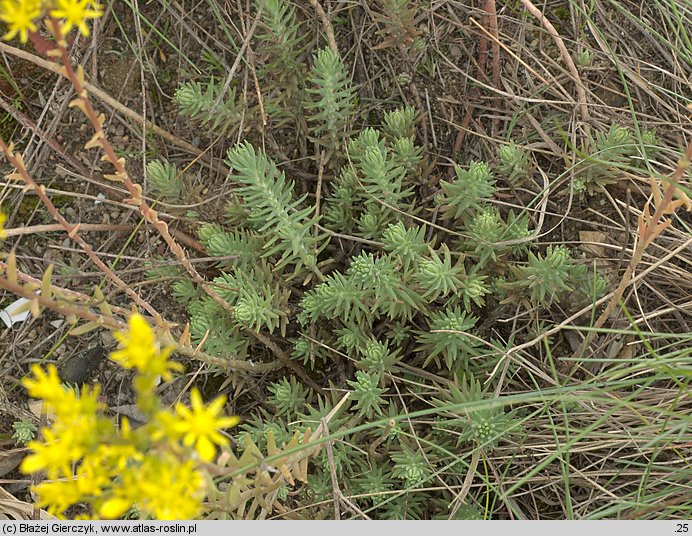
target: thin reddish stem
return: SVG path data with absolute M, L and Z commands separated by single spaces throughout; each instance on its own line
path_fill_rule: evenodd
M 8 161 L 17 171 L 15 175 L 19 176 L 29 189 L 35 192 L 39 199 L 47 209 L 55 221 L 61 225 L 72 239 L 82 248 L 89 258 L 115 285 L 126 293 L 139 306 L 153 316 L 158 316 L 157 311 L 144 300 L 121 279 L 99 258 L 91 247 L 78 233 L 80 225 L 70 223 L 63 217 L 47 195 L 44 188 L 36 183 L 26 169 L 21 155 L 12 151 L 10 147 L 0 137 L 0 149 L 5 155 Z

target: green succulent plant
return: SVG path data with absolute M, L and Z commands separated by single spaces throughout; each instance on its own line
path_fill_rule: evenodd
M 392 472 L 392 477 L 403 480 L 406 488 L 413 488 L 421 485 L 429 479 L 433 470 L 429 461 L 419 449 L 410 446 L 406 443 L 402 443 L 400 450 L 393 452 L 390 456 L 394 466 Z
M 532 163 L 529 155 L 524 149 L 512 142 L 508 143 L 510 144 L 499 146 L 497 153 L 499 160 L 498 171 L 508 179 L 512 184 L 519 184 L 531 177 L 532 173 Z
M 618 125 L 611 125 L 607 132 L 596 132 L 595 137 L 589 140 L 590 154 L 583 155 L 582 160 L 577 162 L 575 168 L 575 174 L 578 178 L 579 190 L 585 190 L 590 196 L 616 182 L 623 172 L 634 169 L 648 173 L 644 161 L 654 159 L 660 150 L 659 143 L 653 130 L 645 130 L 641 132 L 641 143 L 635 140 L 628 128 Z
M 148 183 L 155 194 L 162 197 L 167 201 L 178 201 L 184 197 L 183 186 L 184 188 L 183 176 L 174 165 L 166 162 L 155 160 L 147 163 L 146 168 Z
M 286 415 L 295 415 L 302 409 L 306 401 L 306 392 L 302 384 L 297 381 L 294 376 L 289 379 L 283 378 L 278 382 L 272 384 L 266 389 L 273 395 L 268 399 L 268 403 L 275 408 L 275 413 L 277 416 Z
M 492 197 L 495 192 L 495 181 L 487 164 L 480 162 L 472 162 L 467 170 L 455 165 L 456 180 L 452 182 L 441 181 L 441 187 L 445 197 L 443 199 L 445 215 L 449 218 L 459 219 L 463 216 L 469 216 L 481 210 L 484 202 Z
M 189 310 L 191 342 L 216 358 L 277 365 L 262 380 L 267 396 L 252 400 L 253 413 L 243 425 L 243 437 L 260 449 L 279 447 L 329 425 L 331 460 L 326 448 L 312 449 L 302 492 L 279 486 L 272 491 L 289 503 L 297 497 L 314 502 L 310 515 L 326 517 L 333 502 L 332 468 L 337 470 L 341 492 L 375 519 L 449 518 L 444 492 L 421 491 L 435 474 L 444 479 L 461 471 L 449 455 L 461 449 L 494 449 L 521 431 L 516 413 L 493 399 L 492 372 L 511 345 L 486 320 L 507 304 L 530 311 L 591 301 L 607 291 L 607 281 L 561 246 L 540 249 L 535 243 L 530 208 L 510 209 L 497 192 L 511 184 L 525 191 L 534 171 L 531 152 L 511 141 L 499 147 L 492 165 L 479 160 L 456 166 L 450 180 L 428 180 L 428 161 L 434 159 L 418 141 L 414 107 L 389 108 L 379 120 L 375 111 L 362 111 L 342 57 L 329 47 L 310 53 L 309 24 L 300 25 L 301 12 L 292 1 L 267 0 L 257 27 L 257 75 L 273 132 L 313 141 L 319 160 L 305 158 L 284 166 L 285 155 L 246 140 L 227 150 L 229 199 L 222 217 L 198 224 L 199 239 L 214 262 L 207 282 L 228 306 L 223 307 L 194 282 L 180 278 L 182 271 L 171 272 L 173 295 Z M 641 144 L 634 143 L 628 129 L 614 128 L 593 138 L 594 153 L 576 164 L 576 177 L 588 189 L 615 175 L 617 169 L 653 158 L 658 143 L 653 133 L 642 132 Z M 219 90 L 197 83 L 180 92 L 179 105 L 206 125 L 218 119 L 209 115 Z M 152 191 L 170 200 L 185 184 L 172 165 L 152 162 Z M 472 507 L 457 509 L 454 518 L 479 518 L 479 511 Z M 438 412 L 422 420 L 409 418 L 413 412 L 431 406 Z M 387 4 L 408 17 L 414 2 L 397 2 Z M 262 116 L 246 102 L 249 121 Z M 485 389 L 474 377 L 491 377 Z M 224 113 L 236 110 L 230 103 L 219 108 Z M 236 391 L 251 390 L 238 380 Z M 295 165 L 304 166 L 303 173 L 294 174 Z
M 454 307 L 430 314 L 428 319 L 430 330 L 419 332 L 417 339 L 418 344 L 417 351 L 425 356 L 422 367 L 427 367 L 433 362 L 440 368 L 442 361 L 448 370 L 452 370 L 458 366 L 459 362 L 466 363 L 469 358 L 476 355 L 479 342 L 474 338 L 470 337 L 465 333 L 472 331 L 478 319 L 462 311 L 458 307 Z
M 339 153 L 341 142 L 347 135 L 346 130 L 353 114 L 355 102 L 355 93 L 349 82 L 341 56 L 327 47 L 318 51 L 313 57 L 313 67 L 309 78 L 310 86 L 305 90 L 313 98 L 305 102 L 303 106 L 308 111 L 314 140 L 322 145 L 332 153 Z
M 24 445 L 36 438 L 38 429 L 31 421 L 25 420 L 16 421 L 12 424 L 12 428 L 14 431 L 12 437 L 18 445 Z
M 277 120 L 280 125 L 287 120 L 298 121 L 302 111 L 301 103 L 304 98 L 305 82 L 304 72 L 306 67 L 301 58 L 305 45 L 305 35 L 301 33 L 294 5 L 284 0 L 265 0 L 263 8 L 260 27 L 257 32 L 257 39 L 261 44 L 260 52 L 263 60 L 258 70 L 258 78 L 264 82 L 261 86 L 269 89 L 264 102 L 264 107 L 268 115 Z M 257 9 L 262 3 L 256 1 Z
M 531 300 L 536 304 L 555 301 L 559 301 L 561 294 L 574 291 L 576 285 L 586 272 L 585 266 L 576 263 L 568 249 L 563 246 L 548 246 L 545 255 L 529 253 L 528 265 L 517 268 L 522 277 L 517 281 L 519 285 L 527 287 L 531 292 Z
M 372 374 L 362 371 L 356 371 L 356 381 L 348 381 L 348 383 L 354 390 L 350 398 L 356 402 L 356 407 L 358 415 L 370 418 L 376 414 L 381 416 L 382 412 L 382 405 L 384 405 L 384 400 L 381 395 L 385 393 L 386 389 L 378 387 L 381 378 L 379 374 Z
M 433 404 L 438 407 L 443 408 L 453 405 L 460 406 L 465 405 L 459 409 L 447 410 L 454 417 L 445 425 L 460 429 L 457 442 L 473 441 L 481 447 L 491 449 L 497 446 L 503 437 L 520 432 L 520 427 L 516 420 L 516 413 L 512 411 L 507 412 L 501 405 L 493 403 L 487 392 L 481 388 L 480 382 L 472 377 L 461 376 L 461 379 L 450 385 L 449 389 L 443 392 L 443 398 L 433 398 Z
M 236 100 L 236 93 L 234 88 L 229 89 L 228 94 L 224 94 L 224 81 L 216 81 L 212 79 L 205 84 L 196 81 L 183 83 L 176 91 L 174 95 L 174 100 L 178 107 L 181 114 L 190 117 L 200 124 L 217 132 L 229 132 L 239 125 L 241 114 L 241 106 Z

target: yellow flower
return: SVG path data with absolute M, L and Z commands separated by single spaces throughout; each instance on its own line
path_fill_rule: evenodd
M 132 505 L 131 501 L 118 497 L 111 497 L 102 504 L 99 509 L 99 515 L 104 519 L 116 519 L 121 517 Z
M 198 518 L 201 510 L 201 502 L 204 497 L 204 479 L 201 473 L 195 467 L 195 463 L 191 460 L 183 462 L 172 456 L 167 456 L 151 460 L 153 463 L 145 464 L 141 467 L 140 497 L 137 503 L 140 508 L 159 520 L 186 520 Z
M 2 239 L 6 238 L 6 233 L 4 227 L 5 224 L 7 220 L 7 216 L 2 212 L 0 212 L 0 239 Z
M 201 503 L 205 495 L 205 481 L 203 475 L 196 467 L 193 460 L 184 461 L 170 452 L 159 452 L 154 455 L 147 455 L 140 464 L 132 465 L 122 472 L 116 486 L 112 490 L 110 497 L 97 506 L 98 512 L 105 518 L 118 518 L 134 503 L 139 510 L 155 519 L 163 520 L 182 519 L 196 519 L 201 511 Z
M 60 419 L 74 426 L 78 425 L 74 422 L 80 418 L 86 419 L 91 423 L 96 420 L 98 411 L 106 408 L 97 400 L 100 394 L 100 385 L 93 386 L 95 387 L 84 386 L 79 395 L 71 388 L 67 387 L 62 387 L 63 395 L 49 400 L 44 398 L 50 405 Z
M 33 21 L 41 16 L 41 0 L 2 0 L 0 3 L 0 19 L 8 25 L 8 31 L 3 37 L 4 40 L 9 40 L 18 35 L 21 42 L 26 44 L 29 31 L 37 31 L 37 27 Z
M 37 502 L 37 506 L 47 509 L 49 513 L 63 519 L 63 512 L 75 504 L 79 503 L 83 499 L 78 489 L 76 480 L 57 480 L 55 481 L 46 481 L 32 488 L 38 497 Z
M 29 396 L 42 399 L 47 402 L 51 402 L 63 398 L 66 392 L 63 388 L 55 366 L 49 365 L 46 373 L 37 363 L 31 366 L 31 371 L 35 379 L 31 379 L 26 377 L 21 381 L 28 392 Z
M 176 405 L 176 412 L 179 418 L 178 422 L 174 426 L 175 431 L 183 437 L 183 444 L 187 446 L 194 446 L 201 459 L 205 461 L 211 461 L 215 453 L 215 445 L 225 445 L 229 442 L 217 430 L 236 426 L 241 420 L 237 417 L 216 417 L 222 409 L 226 398 L 222 396 L 216 399 L 205 408 L 198 388 L 192 388 L 191 393 L 191 410 L 181 404 Z
M 55 419 L 55 424 L 53 430 L 60 438 L 63 443 L 75 446 L 81 445 L 86 447 L 86 442 L 94 439 L 93 434 L 86 434 L 84 430 L 96 431 L 98 421 L 97 412 L 105 408 L 98 401 L 100 390 L 99 386 L 92 388 L 86 387 L 82 389 L 81 396 L 77 396 L 74 390 L 63 387 L 55 366 L 50 364 L 45 372 L 38 364 L 31 367 L 33 378 L 26 377 L 22 381 L 30 396 L 43 399 L 47 412 L 53 415 Z
M 110 354 L 111 359 L 120 363 L 127 368 L 138 368 L 150 360 L 159 352 L 158 346 L 153 332 L 142 316 L 138 314 L 133 314 L 128 321 L 128 333 L 116 333 L 115 337 L 122 345 L 122 349 L 115 351 Z
M 117 472 L 121 472 L 125 470 L 127 466 L 133 462 L 141 462 L 145 455 L 138 449 L 137 440 L 133 435 L 129 421 L 126 417 L 123 417 L 121 423 L 120 436 L 114 439 L 111 444 L 104 444 L 100 446 L 94 455 L 94 458 L 98 458 L 104 467 L 110 467 Z
M 103 460 L 98 456 L 87 455 L 78 467 L 76 480 L 77 489 L 82 497 L 97 497 L 103 495 L 103 490 L 109 487 L 115 474 L 114 468 L 103 464 Z
M 51 16 L 56 18 L 65 19 L 61 29 L 64 36 L 68 33 L 73 26 L 77 27 L 82 35 L 89 36 L 89 30 L 86 21 L 90 19 L 100 18 L 103 14 L 102 6 L 97 3 L 93 0 L 57 0 L 56 4 L 58 8 L 50 10 Z
M 122 348 L 110 354 L 111 359 L 119 363 L 126 368 L 134 368 L 143 373 L 153 375 L 161 375 L 166 382 L 172 378 L 171 371 L 181 370 L 183 365 L 173 362 L 167 360 L 173 349 L 172 345 L 161 350 L 152 330 L 142 316 L 138 314 L 133 314 L 128 321 L 128 333 L 116 333 L 115 338 L 121 343 Z
M 35 473 L 44 470 L 48 473 L 49 478 L 53 479 L 63 477 L 71 476 L 71 463 L 79 460 L 84 452 L 76 445 L 63 440 L 52 429 L 43 429 L 43 441 L 30 441 L 27 446 L 34 452 L 23 460 L 20 470 L 26 474 Z

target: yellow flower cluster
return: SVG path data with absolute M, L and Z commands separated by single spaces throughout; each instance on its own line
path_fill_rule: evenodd
M 238 424 L 239 418 L 219 416 L 226 401 L 222 396 L 205 407 L 198 389 L 191 390 L 191 409 L 179 403 L 173 411 L 163 407 L 153 388 L 156 375 L 169 379 L 180 366 L 167 360 L 172 349 L 160 347 L 152 330 L 140 315 L 131 315 L 127 332 L 116 335 L 122 347 L 111 354 L 111 358 L 125 367 L 136 370 L 135 388 L 138 408 L 147 416 L 147 422 L 134 430 L 124 417 L 119 426 L 103 414 L 105 408 L 99 401 L 100 387 L 83 388 L 80 394 L 62 385 L 55 367 L 50 365 L 46 370 L 37 365 L 32 366 L 32 377 L 22 380 L 30 396 L 41 399 L 53 423 L 42 431 L 42 440 L 28 443 L 32 453 L 22 462 L 21 469 L 24 473 L 44 472 L 47 479 L 35 487 L 39 505 L 58 517 L 76 503 L 88 503 L 95 518 L 114 519 L 120 517 L 135 505 L 143 516 L 158 519 L 195 519 L 201 514 L 206 482 L 203 464 L 213 460 L 217 446 L 227 445 L 228 441 L 218 431 Z
M 36 21 L 45 15 L 61 22 L 61 32 L 64 36 L 75 26 L 85 37 L 90 33 L 86 21 L 103 16 L 103 7 L 94 0 L 0 0 L 0 20 L 7 24 L 8 30 L 3 39 L 7 41 L 17 36 L 23 44 L 27 41 L 29 32 L 37 31 Z
M 110 358 L 126 368 L 132 368 L 142 375 L 161 375 L 166 382 L 172 378 L 172 371 L 178 371 L 182 368 L 179 363 L 171 362 L 168 359 L 173 348 L 165 348 L 161 350 L 158 346 L 153 332 L 143 318 L 139 315 L 132 315 L 129 321 L 129 331 L 125 333 L 116 333 L 115 337 L 122 345 L 121 349 L 111 353 Z

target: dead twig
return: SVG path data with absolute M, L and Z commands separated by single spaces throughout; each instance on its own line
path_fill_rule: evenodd
M 585 88 L 578 71 L 562 39 L 553 25 L 535 5 L 529 0 L 520 0 L 524 6 L 534 17 L 538 19 L 551 36 L 556 44 L 565 63 L 574 81 L 577 95 L 577 101 L 582 121 L 587 124 L 590 118 L 587 102 Z
M 338 48 L 335 37 L 332 25 L 327 15 L 318 0 L 309 0 L 311 5 L 312 5 L 321 21 L 323 28 L 327 38 L 328 43 L 332 51 L 338 54 Z
M 48 224 L 46 225 L 37 225 L 17 228 L 5 229 L 5 236 L 7 237 L 46 233 L 46 232 L 65 231 L 64 225 L 58 224 Z M 93 224 L 80 224 L 79 230 L 86 232 L 130 232 L 134 230 L 134 226 L 130 225 Z
M 101 260 L 91 247 L 79 234 L 80 224 L 71 224 L 62 216 L 45 192 L 43 186 L 38 185 L 27 171 L 21 154 L 14 152 L 12 145 L 8 146 L 0 137 L 0 149 L 5 155 L 8 161 L 16 170 L 7 177 L 21 180 L 25 183 L 27 189 L 34 191 L 53 218 L 83 250 L 89 258 L 116 286 L 127 294 L 137 305 L 141 307 L 154 317 L 158 316 L 158 312 L 153 307 L 134 291 Z
M 149 129 L 155 134 L 193 155 L 202 156 L 204 152 L 186 141 L 176 136 L 143 117 L 139 114 L 119 102 L 104 91 L 92 83 L 84 81 L 83 86 L 88 92 L 96 97 L 111 108 L 142 126 L 143 129 Z M 64 70 L 57 64 L 20 49 L 11 46 L 1 41 L 0 42 L 0 52 L 4 52 L 33 63 L 49 71 L 62 76 L 66 76 Z
M 495 0 L 486 0 L 485 6 L 485 10 L 488 15 L 488 25 L 492 38 L 492 83 L 494 87 L 499 87 L 500 83 L 500 71 L 501 67 L 500 60 L 500 51 L 498 31 L 498 25 L 496 5 Z M 498 117 L 493 117 L 491 131 L 493 134 L 497 131 L 499 119 Z
M 263 11 L 266 0 L 262 0 L 258 8 L 257 13 L 253 22 L 233 63 L 224 83 L 223 89 L 218 95 L 209 112 L 211 114 L 215 114 L 222 100 L 227 94 L 233 79 L 237 70 L 254 34 Z
M 499 90 L 500 76 L 500 53 L 496 7 L 496 0 L 485 0 L 483 14 L 481 18 L 480 26 L 483 32 L 480 38 L 478 54 L 478 65 L 479 77 L 485 76 L 487 80 L 486 69 L 488 54 L 488 40 L 492 41 L 493 64 L 492 69 L 492 85 Z M 473 102 L 480 97 L 480 88 L 474 84 L 464 105 L 465 112 L 453 145 L 452 154 L 453 158 L 460 152 L 472 119 L 475 106 Z M 454 168 L 452 165 L 447 172 L 450 177 L 454 175 Z M 493 132 L 496 128 L 497 119 L 493 119 Z

